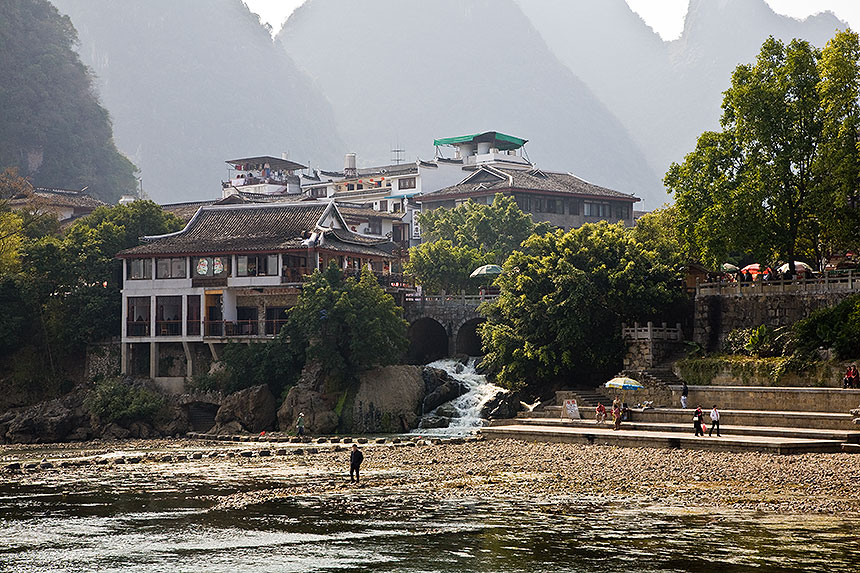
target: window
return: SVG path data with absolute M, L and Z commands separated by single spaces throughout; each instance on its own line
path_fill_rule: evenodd
M 628 205 L 623 203 L 618 203 L 614 205 L 614 218 L 617 220 L 626 220 L 630 218 L 630 210 Z
M 580 215 L 580 201 L 576 199 L 571 199 L 569 202 L 569 215 Z
M 388 210 L 388 201 L 386 200 L 380 200 L 379 202 L 379 206 L 378 210 L 382 212 L 387 212 Z
M 250 256 L 237 256 L 237 276 L 274 276 L 278 274 L 278 259 L 277 255 L 254 255 Z
M 152 279 L 152 260 L 147 258 L 145 259 L 131 259 L 127 261 L 127 279 Z
M 403 189 L 412 189 L 416 188 L 416 177 L 408 177 L 399 179 L 398 185 L 398 189 L 402 190 Z
M 193 265 L 193 276 L 198 277 L 225 277 L 230 275 L 230 257 L 224 256 L 213 256 L 209 257 L 196 257 L 192 259 Z
M 599 203 L 583 202 L 583 214 L 587 217 L 595 217 L 608 218 L 610 215 L 609 205 L 605 203 Z
M 515 200 L 517 204 L 521 211 L 526 212 L 531 212 L 531 206 L 530 197 L 526 195 L 516 195 Z
M 175 278 L 186 278 L 186 258 L 158 258 L 156 261 L 156 278 L 160 279 Z
M 557 200 L 553 198 L 548 198 L 544 201 L 546 201 L 546 212 L 551 213 L 555 213 L 557 212 L 556 207 L 557 209 Z
M 381 218 L 377 217 L 370 217 L 368 221 L 368 233 L 375 235 L 382 235 L 382 222 Z

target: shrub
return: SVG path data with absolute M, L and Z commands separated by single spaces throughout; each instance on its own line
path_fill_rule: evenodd
M 809 317 L 795 323 L 792 328 L 794 343 L 800 353 L 810 355 L 821 348 L 833 350 L 837 358 L 843 360 L 860 356 L 860 295 L 852 295 L 833 307 L 816 310 Z
M 118 378 L 105 378 L 96 382 L 85 400 L 85 405 L 91 412 L 102 420 L 108 422 L 119 422 L 126 423 L 134 421 L 143 421 L 152 423 L 159 414 L 163 413 L 166 407 L 166 402 L 163 396 L 140 385 L 130 383 Z

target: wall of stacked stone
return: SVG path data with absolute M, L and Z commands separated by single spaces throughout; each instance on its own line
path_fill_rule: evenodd
M 624 370 L 637 371 L 643 371 L 658 365 L 671 356 L 681 347 L 682 343 L 677 341 L 656 339 L 651 340 L 645 339 L 629 339 L 625 341 L 626 343 L 626 351 L 623 364 Z
M 732 295 L 711 295 L 699 296 L 695 299 L 693 340 L 709 351 L 719 350 L 729 333 L 736 328 L 750 328 L 766 325 L 770 327 L 786 326 L 807 317 L 816 310 L 833 306 L 855 292 L 811 293 L 778 293 L 746 296 Z
M 117 376 L 121 373 L 121 344 L 118 340 L 114 342 L 95 343 L 87 345 L 85 371 L 85 379 L 89 380 L 100 376 L 104 377 Z

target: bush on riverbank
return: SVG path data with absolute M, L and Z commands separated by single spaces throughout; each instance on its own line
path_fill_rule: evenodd
M 118 378 L 105 378 L 97 381 L 88 394 L 84 402 L 89 411 L 103 421 L 108 423 L 119 422 L 126 423 L 134 421 L 155 422 L 157 417 L 165 413 L 166 407 L 166 401 L 163 396 L 140 385 L 133 384 Z

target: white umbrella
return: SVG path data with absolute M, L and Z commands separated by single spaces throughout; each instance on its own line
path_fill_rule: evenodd
M 502 268 L 498 265 L 492 264 L 488 264 L 477 268 L 470 274 L 470 278 L 474 278 L 478 277 L 498 275 L 503 272 Z
M 796 271 L 800 271 L 810 273 L 814 272 L 814 270 L 811 266 L 806 263 L 799 261 L 794 261 L 795 269 Z M 786 273 L 789 269 L 789 263 L 785 263 L 777 269 L 780 273 Z

